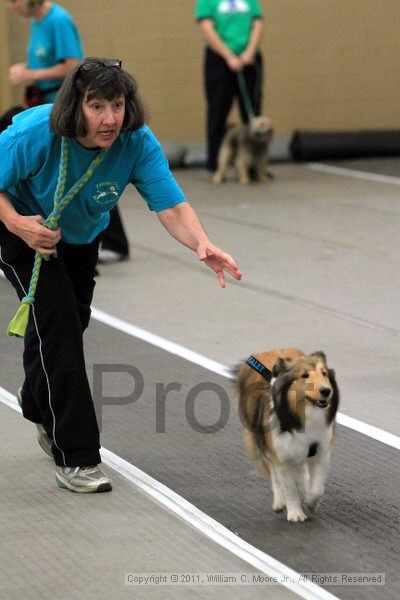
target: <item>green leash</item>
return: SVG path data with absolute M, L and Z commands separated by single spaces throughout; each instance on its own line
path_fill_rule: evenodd
M 63 211 L 84 186 L 91 178 L 97 168 L 104 159 L 108 149 L 102 149 L 98 156 L 92 161 L 84 175 L 72 186 L 68 192 L 64 195 L 68 164 L 68 160 L 69 148 L 67 139 L 62 136 L 61 149 L 61 154 L 57 184 L 55 193 L 53 210 L 46 220 L 44 226 L 53 231 L 57 229 L 59 220 Z M 7 330 L 7 335 L 24 338 L 29 318 L 29 314 L 30 306 L 34 304 L 36 290 L 43 258 L 48 261 L 49 256 L 36 252 L 28 293 L 22 300 L 17 312 L 11 321 Z
M 243 72 L 243 70 L 237 72 L 237 77 L 240 91 L 245 107 L 249 119 L 256 117 L 253 107 L 253 103 L 248 91 L 246 83 Z M 255 86 L 254 95 L 256 98 L 260 90 L 261 84 L 261 69 L 256 63 L 255 66 L 256 79 Z

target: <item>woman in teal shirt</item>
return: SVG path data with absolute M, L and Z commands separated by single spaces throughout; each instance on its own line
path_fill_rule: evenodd
M 111 490 L 111 482 L 101 469 L 99 432 L 87 377 L 83 351 L 83 334 L 89 323 L 99 242 L 109 220 L 109 213 L 129 183 L 133 184 L 170 234 L 197 254 L 198 258 L 217 273 L 220 284 L 225 287 L 225 270 L 240 281 L 241 274 L 233 258 L 212 243 L 172 175 L 160 145 L 145 123 L 145 116 L 135 80 L 121 68 L 121 61 L 113 59 L 87 58 L 67 75 L 54 104 L 36 107 L 19 114 L 8 129 L 0 135 L 0 254 L 0 266 L 22 301 L 8 333 L 25 338 L 24 361 L 25 381 L 18 395 L 24 417 L 36 423 L 41 447 L 55 459 L 57 484 L 72 491 L 87 493 Z M 42 261 L 43 255 L 51 258 Z
M 262 31 L 262 22 L 263 14 L 258 0 L 197 0 L 195 14 L 198 23 L 207 43 L 204 68 L 205 86 L 207 105 L 207 168 L 211 171 L 216 171 L 218 151 L 224 134 L 226 120 L 234 98 L 238 97 L 242 122 L 248 122 L 249 116 L 244 99 L 239 90 L 237 73 L 242 70 L 253 113 L 259 116 L 261 108 L 262 76 L 262 57 L 259 47 Z

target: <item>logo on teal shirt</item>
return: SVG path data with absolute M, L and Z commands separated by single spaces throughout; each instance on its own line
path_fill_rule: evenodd
M 118 182 L 114 181 L 112 182 L 109 181 L 96 184 L 96 189 L 97 193 L 93 196 L 93 200 L 97 203 L 103 205 L 111 204 L 116 202 L 120 194 L 120 187 Z
M 47 52 L 45 48 L 41 46 L 39 46 L 35 51 L 35 55 L 40 58 L 43 58 L 47 56 Z

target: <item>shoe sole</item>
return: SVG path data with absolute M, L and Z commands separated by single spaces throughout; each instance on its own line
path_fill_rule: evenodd
M 98 493 L 109 492 L 113 489 L 111 483 L 104 483 L 100 484 L 95 488 L 89 488 L 79 487 L 73 486 L 67 483 L 62 480 L 56 475 L 56 480 L 57 486 L 63 489 L 67 489 L 70 491 L 77 493 Z
M 49 448 L 45 440 L 44 442 L 42 438 L 42 434 L 38 429 L 37 434 L 37 440 L 39 445 L 44 452 L 47 456 L 53 459 L 53 454 L 51 450 L 51 448 Z
M 37 440 L 39 444 L 39 445 L 46 455 L 53 459 L 53 454 L 51 448 L 51 442 L 50 438 L 48 438 L 50 443 L 50 448 L 48 443 L 42 439 L 43 433 L 39 428 L 39 424 L 36 424 L 37 430 Z M 18 404 L 22 411 L 22 399 L 21 394 L 22 390 L 22 386 L 18 389 L 17 394 L 17 398 Z
M 46 455 L 53 458 L 52 445 L 52 440 L 47 434 L 42 424 L 36 424 L 37 432 L 37 440 L 39 445 Z

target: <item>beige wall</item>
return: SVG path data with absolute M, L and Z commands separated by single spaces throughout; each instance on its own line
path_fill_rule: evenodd
M 2 57 L 0 60 L 0 106 L 6 107 L 10 105 L 11 101 L 11 91 L 8 85 L 2 83 L 7 81 L 8 64 L 10 60 L 8 35 L 9 35 L 7 19 L 6 18 L 6 11 L 7 9 L 4 3 L 1 3 L 0 8 L 0 57 Z
M 272 117 L 278 133 L 288 133 L 297 128 L 322 129 L 391 128 L 400 126 L 400 36 L 397 29 L 400 18 L 400 0 L 260 0 L 266 14 L 263 47 L 266 63 L 264 111 Z M 194 0 L 65 0 L 61 3 L 72 13 L 83 36 L 86 54 L 122 57 L 125 68 L 136 76 L 151 113 L 151 125 L 160 137 L 191 141 L 203 139 L 204 107 L 201 76 L 203 43 L 193 18 Z M 20 23 L 14 14 L 8 19 L 12 38 L 11 50 L 12 60 L 20 60 L 27 33 L 26 23 Z

